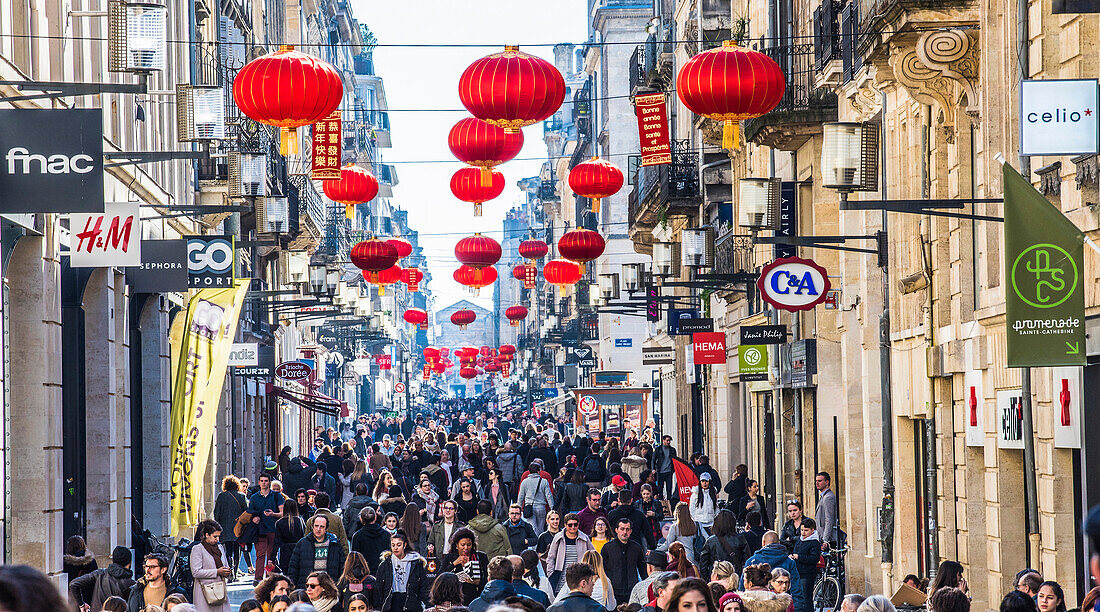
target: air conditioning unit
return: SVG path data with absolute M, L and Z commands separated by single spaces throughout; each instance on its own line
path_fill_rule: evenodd
M 273 196 L 264 199 L 262 203 L 257 202 L 257 228 L 260 233 L 284 233 L 288 231 L 289 217 L 289 199 L 284 196 Z
M 124 0 L 110 0 L 108 4 L 108 69 L 113 72 L 140 72 L 163 71 L 166 66 L 166 49 L 167 9 L 164 5 L 153 2 L 128 2 Z
M 242 152 L 230 152 L 228 156 L 229 174 L 229 188 L 231 197 L 249 196 L 254 197 L 263 197 L 267 195 L 267 182 L 266 178 L 267 162 L 267 156 L 263 154 Z
M 225 138 L 225 95 L 222 89 L 217 87 L 197 86 L 186 84 L 177 84 L 176 89 L 177 127 L 179 141 L 218 140 Z

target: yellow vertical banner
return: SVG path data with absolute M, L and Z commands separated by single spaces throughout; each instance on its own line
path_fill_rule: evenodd
M 171 332 L 173 371 L 170 454 L 172 465 L 170 534 L 175 537 L 183 528 L 197 524 L 199 517 L 200 496 L 214 434 L 217 410 L 241 308 L 245 298 L 249 282 L 242 279 L 231 289 L 202 289 L 193 293 L 184 316 L 176 317 L 180 324 L 173 323 Z

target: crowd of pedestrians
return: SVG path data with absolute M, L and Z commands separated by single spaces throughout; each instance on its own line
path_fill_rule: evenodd
M 65 549 L 65 570 L 70 576 L 68 610 L 142 612 L 230 612 L 226 589 L 235 579 L 248 576 L 254 592 L 239 610 L 345 612 L 505 612 L 811 612 L 823 553 L 845 545 L 829 473 L 816 474 L 813 518 L 806 516 L 801 500 L 787 500 L 781 528 L 758 484 L 740 465 L 725 486 L 705 455 L 687 460 L 699 482 L 682 501 L 673 476 L 677 453 L 668 436 L 655 437 L 651 427 L 619 437 L 567 436 L 565 424 L 458 414 L 447 420 L 383 420 L 361 417 L 354 427 L 318 431 L 313 447 L 298 456 L 288 446 L 250 481 L 226 475 L 210 518 L 197 525 L 186 577 L 173 576 L 167 557 L 153 553 L 141 559 L 141 577 L 135 580 L 128 548 L 116 548 L 107 567 L 99 568 L 81 538 L 72 538 Z M 962 564 L 945 560 L 930 585 L 910 574 L 903 583 L 923 597 L 930 612 L 970 612 L 969 589 Z M 1066 596 L 1059 584 L 1028 568 L 1016 575 L 1015 590 L 1004 597 L 1000 612 L 1066 612 Z M 40 579 L 28 568 L 0 568 L 0 612 L 63 608 L 34 607 L 50 596 L 26 585 Z M 841 601 L 840 612 L 897 612 L 889 597 L 850 594 Z M 1090 515 L 1086 531 L 1100 541 L 1100 507 Z M 1100 589 L 1093 590 L 1079 608 L 1092 612 Z M 1100 580 L 1100 557 L 1093 557 L 1093 572 Z

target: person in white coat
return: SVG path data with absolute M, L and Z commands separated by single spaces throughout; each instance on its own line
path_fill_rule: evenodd
M 714 517 L 717 511 L 717 500 L 716 491 L 711 482 L 711 475 L 704 471 L 699 477 L 699 485 L 691 492 L 689 503 L 690 512 L 692 519 L 709 530 L 713 523 Z
M 192 547 L 190 555 L 190 568 L 195 581 L 193 603 L 197 612 L 231 612 L 231 607 L 227 597 L 220 605 L 208 605 L 204 592 L 203 585 L 221 583 L 225 585 L 233 572 L 228 563 L 225 548 L 220 542 L 222 528 L 215 520 L 203 520 L 196 528 L 195 538 L 196 544 Z

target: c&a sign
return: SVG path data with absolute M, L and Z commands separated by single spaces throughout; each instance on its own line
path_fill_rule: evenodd
M 141 256 L 141 225 L 140 208 L 138 202 L 114 202 L 105 204 L 105 213 L 73 214 L 70 218 L 71 244 L 70 249 L 71 265 L 75 267 L 141 266 Z
M 791 311 L 810 310 L 823 301 L 831 287 L 826 270 L 812 260 L 795 257 L 788 257 L 774 260 L 762 268 L 757 282 L 757 286 L 763 299 L 777 309 Z

